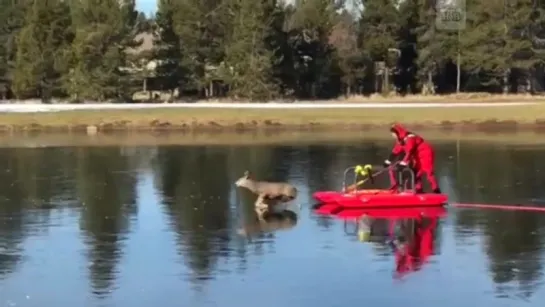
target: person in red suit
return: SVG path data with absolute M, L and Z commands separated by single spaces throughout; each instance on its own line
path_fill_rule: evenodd
M 434 242 L 435 232 L 438 225 L 438 217 L 433 217 L 429 218 L 421 217 L 412 221 L 414 224 L 414 234 L 410 228 L 405 230 L 406 240 L 404 243 L 392 242 L 396 261 L 396 275 L 401 276 L 420 269 L 423 264 L 426 263 L 430 256 L 432 256 L 434 252 Z
M 399 171 L 406 167 L 411 167 L 415 173 L 415 189 L 417 193 L 423 193 L 422 179 L 425 174 L 429 182 L 434 193 L 441 193 L 435 176 L 434 165 L 434 161 L 435 155 L 433 147 L 420 136 L 409 131 L 399 124 L 393 124 L 390 130 L 396 142 L 388 159 L 384 161 L 384 166 L 388 167 L 392 166 L 393 160 L 402 155 L 401 159 L 396 165 L 396 170 Z M 395 176 L 395 171 L 390 168 L 391 189 L 397 189 L 398 182 Z

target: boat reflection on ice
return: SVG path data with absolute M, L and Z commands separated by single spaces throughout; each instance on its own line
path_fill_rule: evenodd
M 351 235 L 357 235 L 359 242 L 372 242 L 382 244 L 390 247 L 393 252 L 395 259 L 395 269 L 396 277 L 401 277 L 411 272 L 419 270 L 429 261 L 430 257 L 437 254 L 439 249 L 439 243 L 438 236 L 440 219 L 446 215 L 446 210 L 443 208 L 412 208 L 410 209 L 386 210 L 369 210 L 363 213 L 359 218 L 352 220 L 345 220 L 345 232 Z

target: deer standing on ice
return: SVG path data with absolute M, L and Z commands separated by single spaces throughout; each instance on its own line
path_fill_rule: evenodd
M 273 211 L 272 209 L 280 203 L 286 203 L 295 199 L 297 195 L 297 189 L 292 185 L 288 183 L 257 181 L 251 178 L 251 175 L 249 171 L 245 171 L 244 175 L 235 182 L 236 187 L 243 187 L 258 195 L 258 197 L 255 203 L 255 211 L 260 220 L 264 220 L 264 214 Z

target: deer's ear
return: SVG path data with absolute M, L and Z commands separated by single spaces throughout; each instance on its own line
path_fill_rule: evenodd
M 247 179 L 249 179 L 251 175 L 251 174 L 248 170 L 244 172 L 244 177 Z

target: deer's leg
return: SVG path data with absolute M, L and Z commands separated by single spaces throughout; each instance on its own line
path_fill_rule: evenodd
M 258 198 L 255 203 L 255 211 L 259 220 L 264 220 L 264 215 L 268 210 L 269 209 L 268 205 L 265 201 L 266 194 L 262 194 L 258 196 Z
M 256 207 L 255 210 L 257 216 L 260 221 L 264 221 L 264 214 L 266 213 L 266 209 L 265 211 L 264 209 L 260 207 Z

